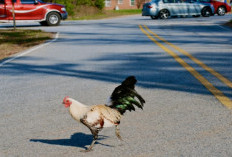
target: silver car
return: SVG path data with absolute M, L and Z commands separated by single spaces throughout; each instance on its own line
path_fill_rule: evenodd
M 214 8 L 212 4 L 207 3 L 203 3 L 195 2 L 192 0 L 151 0 L 153 1 L 144 4 L 143 7 L 142 12 L 142 16 L 149 16 L 153 19 L 161 18 L 162 19 L 166 19 L 171 16 L 190 16 L 188 15 L 195 16 L 201 16 L 208 17 L 212 15 L 214 15 Z

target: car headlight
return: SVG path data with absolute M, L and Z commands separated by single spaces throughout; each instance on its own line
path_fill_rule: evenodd
M 62 11 L 66 12 L 66 8 L 62 7 L 64 8 L 61 8 Z

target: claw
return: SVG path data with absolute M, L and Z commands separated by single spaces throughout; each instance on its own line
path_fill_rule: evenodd
M 84 153 L 88 152 L 93 151 L 92 147 L 90 150 L 89 148 L 85 150 L 81 150 L 80 152 L 84 152 Z
M 93 140 L 90 146 L 85 150 L 81 150 L 80 152 L 89 152 L 93 150 L 94 149 L 92 149 L 96 141 L 97 140 Z

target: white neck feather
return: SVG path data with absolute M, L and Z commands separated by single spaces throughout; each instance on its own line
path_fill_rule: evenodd
M 73 103 L 71 104 L 73 104 L 80 107 L 87 107 L 87 106 L 76 100 L 71 98 L 68 99 Z
M 75 120 L 80 121 L 80 119 L 82 119 L 86 114 L 89 110 L 89 107 L 71 98 L 68 99 L 72 101 L 72 105 L 71 103 L 69 110 L 71 115 Z

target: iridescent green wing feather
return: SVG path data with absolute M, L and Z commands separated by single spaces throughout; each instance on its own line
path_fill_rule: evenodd
M 111 98 L 111 103 L 110 107 L 113 108 L 117 109 L 121 114 L 123 114 L 127 111 L 125 110 L 133 111 L 131 110 L 135 111 L 135 109 L 134 105 L 138 107 L 139 108 L 143 109 L 143 105 L 145 102 L 145 101 L 137 92 L 134 88 L 137 81 L 134 76 L 130 76 L 123 81 L 122 84 L 115 88 L 110 98 Z

